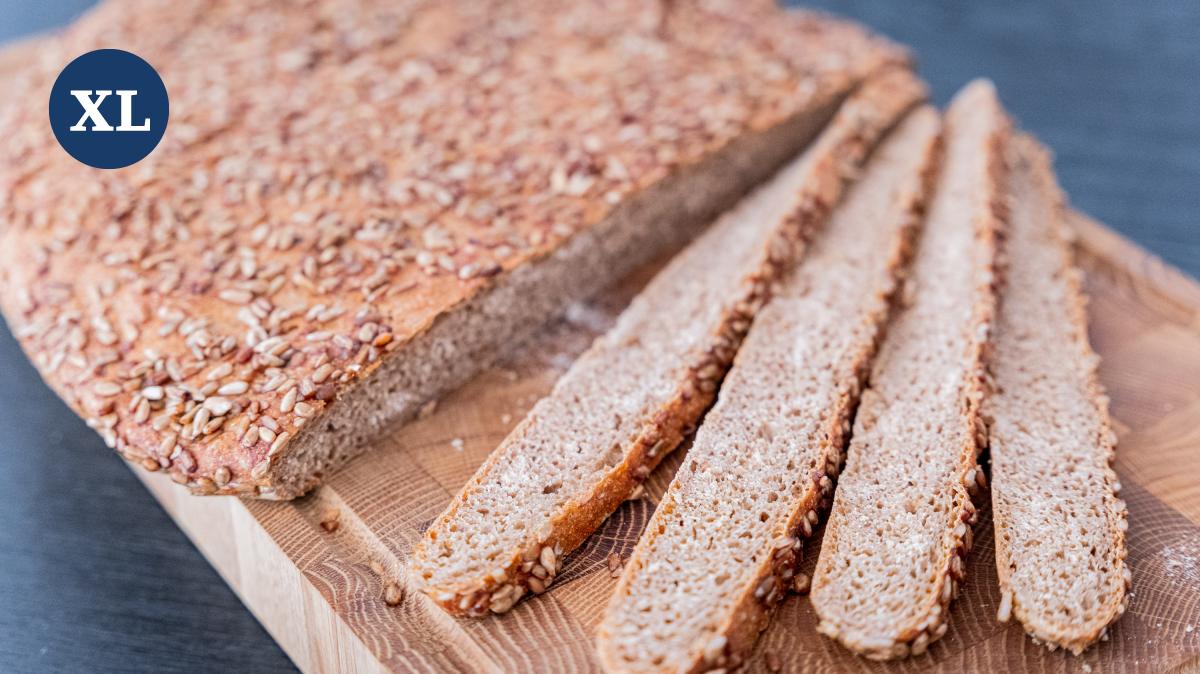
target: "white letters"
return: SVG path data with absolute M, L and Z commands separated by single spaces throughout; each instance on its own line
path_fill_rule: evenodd
M 132 97 L 137 94 L 137 90 L 118 90 L 115 92 L 121 100 L 121 120 L 120 125 L 115 129 L 118 131 L 150 131 L 150 121 L 148 116 L 140 126 L 132 126 Z
M 70 90 L 71 95 L 76 98 L 84 110 L 84 114 L 75 125 L 69 127 L 69 131 L 84 131 L 88 130 L 85 124 L 86 120 L 91 120 L 91 131 L 113 131 L 114 129 L 100 112 L 99 107 L 104 100 L 114 92 L 110 90 Z M 150 118 L 146 117 L 141 125 L 134 125 L 132 121 L 132 98 L 137 95 L 137 90 L 116 90 L 116 94 L 121 100 L 121 116 L 120 123 L 114 130 L 119 131 L 151 131 Z M 91 98 L 94 92 L 96 97 L 94 102 Z
M 75 125 L 70 127 L 70 131 L 87 131 L 84 122 L 91 118 L 93 131 L 112 131 L 113 127 L 107 122 L 99 110 L 99 105 L 113 92 L 109 90 L 100 90 L 94 91 L 97 97 L 95 101 L 91 101 L 92 90 L 70 90 L 71 95 L 76 98 L 84 109 L 84 114 Z

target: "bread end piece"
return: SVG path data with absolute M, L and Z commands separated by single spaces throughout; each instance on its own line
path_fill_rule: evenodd
M 901 51 L 852 24 L 805 13 L 783 13 L 768 2 L 676 3 L 667 22 L 655 3 L 484 3 L 456 0 L 415 7 L 405 3 L 337 3 L 324 0 L 314 12 L 292 12 L 282 3 L 214 7 L 199 21 L 173 3 L 147 4 L 134 20 L 105 3 L 58 36 L 3 51 L 0 70 L 23 58 L 0 112 L 7 142 L 0 145 L 0 302 L 9 326 L 49 385 L 123 457 L 143 469 L 166 474 L 195 493 L 286 499 L 301 494 L 425 403 L 456 387 L 573 301 L 584 299 L 639 263 L 680 248 L 719 212 L 802 147 L 856 83 L 879 68 L 905 59 Z M 160 147 L 137 166 L 99 174 L 64 154 L 49 138 L 40 99 L 66 61 L 101 35 L 144 55 L 173 83 L 172 98 L 182 112 Z M 208 81 L 219 82 L 231 97 L 213 109 Z M 337 103 L 366 91 L 372 94 L 346 116 Z M 277 59 L 280 43 L 312 59 Z M 562 72 L 546 74 L 545 55 L 553 55 Z M 330 30 L 364 38 L 329 41 Z M 338 12 L 338 26 L 327 25 L 326 10 Z M 261 106 L 273 115 L 236 114 Z M 245 34 L 248 23 L 271 29 Z

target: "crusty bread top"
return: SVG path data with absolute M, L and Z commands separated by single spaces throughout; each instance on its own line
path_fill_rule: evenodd
M 805 530 L 811 534 L 818 505 L 833 485 L 825 474 L 827 462 L 840 460 L 847 421 L 857 400 L 858 385 L 874 347 L 910 236 L 920 218 L 929 167 L 934 161 L 940 124 L 938 113 L 928 106 L 912 114 L 873 155 L 859 182 L 852 186 L 797 268 L 758 315 L 693 444 L 628 562 L 598 631 L 597 649 L 603 667 L 610 672 L 687 672 L 735 665 L 751 646 L 766 611 L 787 592 L 780 582 L 790 579 Z
M 941 171 L 899 311 L 889 326 L 856 417 L 844 474 L 839 481 L 812 588 L 812 601 L 821 621 L 818 629 L 872 658 L 892 658 L 920 650 L 945 632 L 946 608 L 963 573 L 961 558 L 974 511 L 965 480 L 973 480 L 982 427 L 977 411 L 984 392 L 983 354 L 994 311 L 994 269 L 1001 218 L 1002 147 L 1009 125 L 990 83 L 976 81 L 958 94 L 946 113 L 944 132 L 945 151 Z
M 696 164 L 744 133 L 771 127 L 820 100 L 834 100 L 860 76 L 905 55 L 850 24 L 774 9 L 770 3 L 705 2 L 395 1 L 316 2 L 299 9 L 284 1 L 229 2 L 136 0 L 102 5 L 65 32 L 26 49 L 28 65 L 10 85 L 0 116 L 6 136 L 0 157 L 0 300 L 11 326 L 47 380 L 119 451 L 200 491 L 252 493 L 268 485 L 267 458 L 285 451 L 301 425 L 440 316 L 604 217 L 643 189 Z M 161 145 L 139 165 L 99 172 L 77 163 L 58 147 L 45 122 L 45 94 L 60 68 L 81 52 L 116 43 L 154 64 L 170 93 L 172 118 Z
M 1126 509 L 1116 496 L 1117 474 L 1109 467 L 1116 446 L 1104 395 L 1096 375 L 1097 358 L 1088 343 L 1081 272 L 1073 266 L 1062 195 L 1054 177 L 1048 152 L 1029 136 L 1019 136 L 1010 144 L 1008 193 L 1012 209 L 1006 247 L 1008 261 L 1005 287 L 998 312 L 991 369 L 996 389 L 984 408 L 989 419 L 997 566 L 1002 595 L 999 619 L 1015 616 L 1033 636 L 1077 653 L 1101 637 L 1108 625 L 1123 613 L 1129 573 L 1125 560 Z

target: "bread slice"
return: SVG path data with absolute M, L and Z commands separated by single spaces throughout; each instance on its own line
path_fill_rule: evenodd
M 757 316 L 689 452 L 629 560 L 598 631 L 597 650 L 603 668 L 611 672 L 691 672 L 740 665 L 777 602 L 788 593 L 802 550 L 802 539 L 811 535 L 820 510 L 828 507 L 853 413 L 914 228 L 919 223 L 935 166 L 940 120 L 932 107 L 914 111 L 872 157 L 861 180 L 852 186 L 799 266 Z
M 1018 136 L 1008 147 L 1010 220 L 1006 242 L 1006 280 L 998 308 L 991 371 L 996 389 L 983 408 L 989 424 L 993 515 L 996 537 L 996 561 L 1002 597 L 998 617 L 1003 622 L 1014 616 L 1035 639 L 1079 653 L 1102 636 L 1109 625 L 1124 613 L 1131 576 L 1125 561 L 1126 508 L 1116 493 L 1120 483 L 1111 467 L 1116 439 L 1108 417 L 1107 402 L 1096 376 L 1097 358 L 1088 343 L 1081 274 L 1073 265 L 1063 197 L 1054 177 L 1048 152 L 1029 136 Z
M 809 233 L 820 224 L 865 155 L 902 114 L 924 96 L 924 86 L 908 71 L 898 70 L 870 80 L 849 99 L 811 149 L 715 224 L 713 228 L 666 266 L 622 314 L 613 328 L 586 351 L 493 453 L 425 534 L 412 555 L 413 582 L 450 612 L 472 615 L 506 611 L 528 590 L 541 593 L 558 572 L 563 555 L 577 547 L 687 434 L 709 404 L 750 322 L 781 272 L 789 267 Z
M 855 421 L 844 474 L 840 479 L 812 585 L 811 599 L 820 621 L 818 630 L 873 660 L 923 653 L 930 642 L 946 633 L 947 607 L 964 577 L 963 559 L 971 545 L 975 510 L 970 497 L 978 474 L 977 454 L 986 437 L 979 409 L 984 393 L 984 352 L 994 312 L 995 259 L 1002 218 L 1003 143 L 1010 127 L 990 83 L 977 80 L 957 95 L 946 114 L 942 169 L 900 308 L 882 345 Z
M 64 33 L 18 47 L 24 59 L 0 108 L 0 301 L 9 325 L 48 382 L 122 455 L 149 470 L 164 471 L 196 492 L 289 499 L 306 491 L 391 425 L 456 386 L 568 305 L 652 258 L 679 249 L 717 215 L 807 145 L 861 79 L 906 57 L 902 51 L 845 22 L 773 8 L 767 1 L 561 3 L 557 0 L 315 1 L 298 12 L 288 3 L 135 2 L 101 4 Z M 45 95 L 62 67 L 80 53 L 116 43 L 152 62 L 170 89 L 172 116 L 163 141 L 152 155 L 128 169 L 97 172 L 63 153 L 46 124 Z

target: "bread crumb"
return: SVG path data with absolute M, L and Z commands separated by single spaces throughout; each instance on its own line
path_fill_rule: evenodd
M 794 592 L 801 595 L 807 594 L 809 592 L 811 585 L 811 579 L 807 574 L 799 573 L 794 577 L 793 588 Z
M 1089 664 L 1085 663 L 1082 666 L 1082 668 L 1083 672 L 1088 673 L 1092 672 L 1092 668 Z
M 385 603 L 389 606 L 395 606 L 401 603 L 403 596 L 402 588 L 396 582 L 389 582 L 385 587 L 383 597 Z
M 337 531 L 340 525 L 339 514 L 336 510 L 330 510 L 323 514 L 320 521 L 320 525 L 323 530 L 328 533 L 332 533 Z
M 623 561 L 621 557 L 618 553 L 613 552 L 608 555 L 607 562 L 608 569 L 612 578 L 620 577 Z
M 438 405 L 438 400 L 430 400 L 419 409 L 417 416 L 418 419 L 424 419 L 430 417 L 435 412 Z
M 511 423 L 513 416 L 510 414 L 506 413 L 501 415 L 500 419 L 501 423 L 506 425 Z
M 450 441 L 451 447 L 457 451 L 462 451 L 464 446 L 464 441 L 460 438 L 455 438 Z

